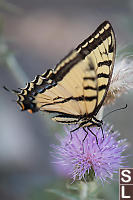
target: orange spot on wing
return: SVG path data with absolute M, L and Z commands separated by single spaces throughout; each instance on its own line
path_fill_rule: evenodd
M 26 110 L 31 114 L 34 112 L 30 109 Z
M 21 104 L 22 110 L 26 109 L 25 108 L 24 104 Z

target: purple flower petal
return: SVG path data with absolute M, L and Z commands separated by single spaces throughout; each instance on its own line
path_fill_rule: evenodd
M 123 156 L 123 152 L 127 149 L 128 145 L 125 145 L 126 140 L 118 140 L 119 133 L 112 130 L 112 126 L 107 125 L 103 125 L 104 141 L 103 138 L 101 129 L 94 127 L 90 129 L 97 135 L 98 141 L 98 146 L 95 137 L 88 130 L 88 135 L 83 143 L 83 139 L 85 138 L 86 132 L 81 128 L 73 132 L 71 141 L 70 131 L 65 128 L 65 132 L 68 134 L 63 138 L 59 138 L 60 145 L 53 145 L 52 147 L 54 151 L 52 154 L 54 158 L 54 166 L 59 170 L 60 174 L 64 174 L 65 176 L 73 178 L 73 180 L 80 180 L 85 177 L 85 174 L 90 172 L 91 169 L 93 169 L 97 180 L 98 178 L 102 181 L 109 181 L 106 179 L 113 179 L 113 174 L 117 172 L 120 167 L 124 167 L 124 163 L 127 156 Z

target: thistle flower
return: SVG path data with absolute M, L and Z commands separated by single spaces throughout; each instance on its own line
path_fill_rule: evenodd
M 104 125 L 103 127 L 104 139 L 103 139 L 101 130 L 96 127 L 90 129 L 97 135 L 98 142 L 98 146 L 95 137 L 88 130 L 88 134 L 86 138 L 83 143 L 86 132 L 81 128 L 73 132 L 71 141 L 70 131 L 65 128 L 66 134 L 67 134 L 64 138 L 58 137 L 59 142 L 60 140 L 60 145 L 52 145 L 53 150 L 52 155 L 54 158 L 54 164 L 60 173 L 64 172 L 64 175 L 70 177 L 75 181 L 76 179 L 80 180 L 85 178 L 86 174 L 91 175 L 89 174 L 93 171 L 96 179 L 100 179 L 102 181 L 106 181 L 113 178 L 113 174 L 117 172 L 120 167 L 124 167 L 124 162 L 126 157 L 121 154 L 126 150 L 128 145 L 125 143 L 126 139 L 117 140 L 120 134 L 117 132 L 113 132 L 112 127 L 109 127 L 109 125 Z
M 129 59 L 132 57 L 120 57 L 116 62 L 116 63 L 114 67 L 113 73 L 110 85 L 106 98 L 104 102 L 104 105 L 109 104 L 114 102 L 114 100 L 122 94 L 126 92 L 130 89 L 133 89 L 133 60 Z

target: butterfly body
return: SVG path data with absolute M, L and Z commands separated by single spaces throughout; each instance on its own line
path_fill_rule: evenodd
M 55 69 L 51 69 L 47 70 L 44 74 L 36 76 L 34 80 L 27 84 L 25 88 L 16 91 L 18 98 L 17 103 L 21 106 L 22 110 L 27 110 L 31 113 L 41 111 L 52 113 L 57 115 L 51 119 L 61 123 L 73 124 L 77 124 L 82 127 L 94 125 L 99 123 L 99 120 L 95 119 L 97 114 L 103 104 L 108 91 L 109 86 L 113 70 L 114 65 L 115 53 L 115 37 L 113 29 L 111 25 L 108 21 L 105 21 L 97 28 L 95 32 L 80 44 L 76 49 L 71 52 L 62 60 L 56 65 Z

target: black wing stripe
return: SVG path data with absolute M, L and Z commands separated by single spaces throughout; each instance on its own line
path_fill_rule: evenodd
M 98 63 L 98 67 L 100 67 L 104 65 L 110 66 L 112 63 L 112 61 L 110 60 L 106 61 L 108 60 L 101 62 Z
M 76 54 L 78 55 L 74 58 L 72 59 L 74 60 L 70 60 L 70 62 L 66 63 L 68 64 L 65 64 L 63 68 L 61 67 L 57 72 L 55 75 L 54 80 L 55 78 L 56 82 L 61 81 L 64 77 L 76 64 L 82 60 L 82 56 L 80 54 Z
M 65 112 L 56 111 L 52 110 L 53 111 L 49 110 L 45 110 L 45 112 L 56 114 L 59 114 L 64 117 L 71 118 L 78 118 L 79 119 L 85 115 L 79 115 L 69 114 Z M 43 106 L 42 105 L 42 107 L 43 107 Z
M 49 78 L 49 75 L 53 73 L 53 70 L 52 69 L 48 69 L 46 72 L 41 75 L 43 78 Z
M 107 88 L 107 85 L 102 85 L 98 87 L 99 92 L 100 91 Z
M 111 33 L 111 44 L 109 46 L 109 53 L 113 53 L 114 51 L 115 46 L 114 48 L 113 43 L 112 35 Z
M 72 100 L 77 101 L 92 101 L 98 98 L 96 97 L 98 96 L 86 96 L 72 97 L 73 96 L 69 97 L 61 101 L 54 102 L 52 103 L 48 103 L 42 106 L 42 107 L 46 106 L 51 105 L 62 103 L 64 103 L 68 102 Z M 44 103 L 43 101 L 42 103 Z
M 98 74 L 97 78 L 109 78 L 109 74 L 103 73 L 99 73 L 101 74 Z
M 82 79 L 86 80 L 90 80 L 95 81 L 96 77 L 85 77 Z
M 100 34 L 99 34 L 100 30 L 104 29 L 105 26 L 107 26 L 105 25 L 110 23 L 106 22 L 104 23 L 98 27 L 96 31 L 89 37 L 80 44 L 76 49 L 79 50 L 81 47 L 81 49 L 80 53 L 85 56 L 86 56 L 92 52 L 94 50 L 100 45 L 102 44 L 104 40 L 106 40 L 110 35 L 111 37 L 111 31 L 112 29 L 110 25 L 109 27 L 106 31 L 105 29 L 104 32 Z M 98 39 L 97 37 L 96 39 L 95 37 L 98 33 L 99 35 Z M 91 39 L 94 39 L 90 44 L 89 41 L 91 41 Z M 88 42 L 88 45 L 86 45 L 86 47 L 83 46 Z M 110 50 L 112 50 L 111 48 L 110 46 Z M 102 37 L 102 41 L 101 39 Z
M 55 122 L 56 121 L 60 123 L 65 123 L 70 124 L 68 123 L 73 124 L 75 122 L 76 123 L 79 121 L 77 120 L 67 121 L 63 120 L 63 121 L 55 118 Z M 64 117 L 59 117 L 62 118 Z
M 85 85 L 84 90 L 96 90 L 98 89 L 90 86 L 86 86 Z

